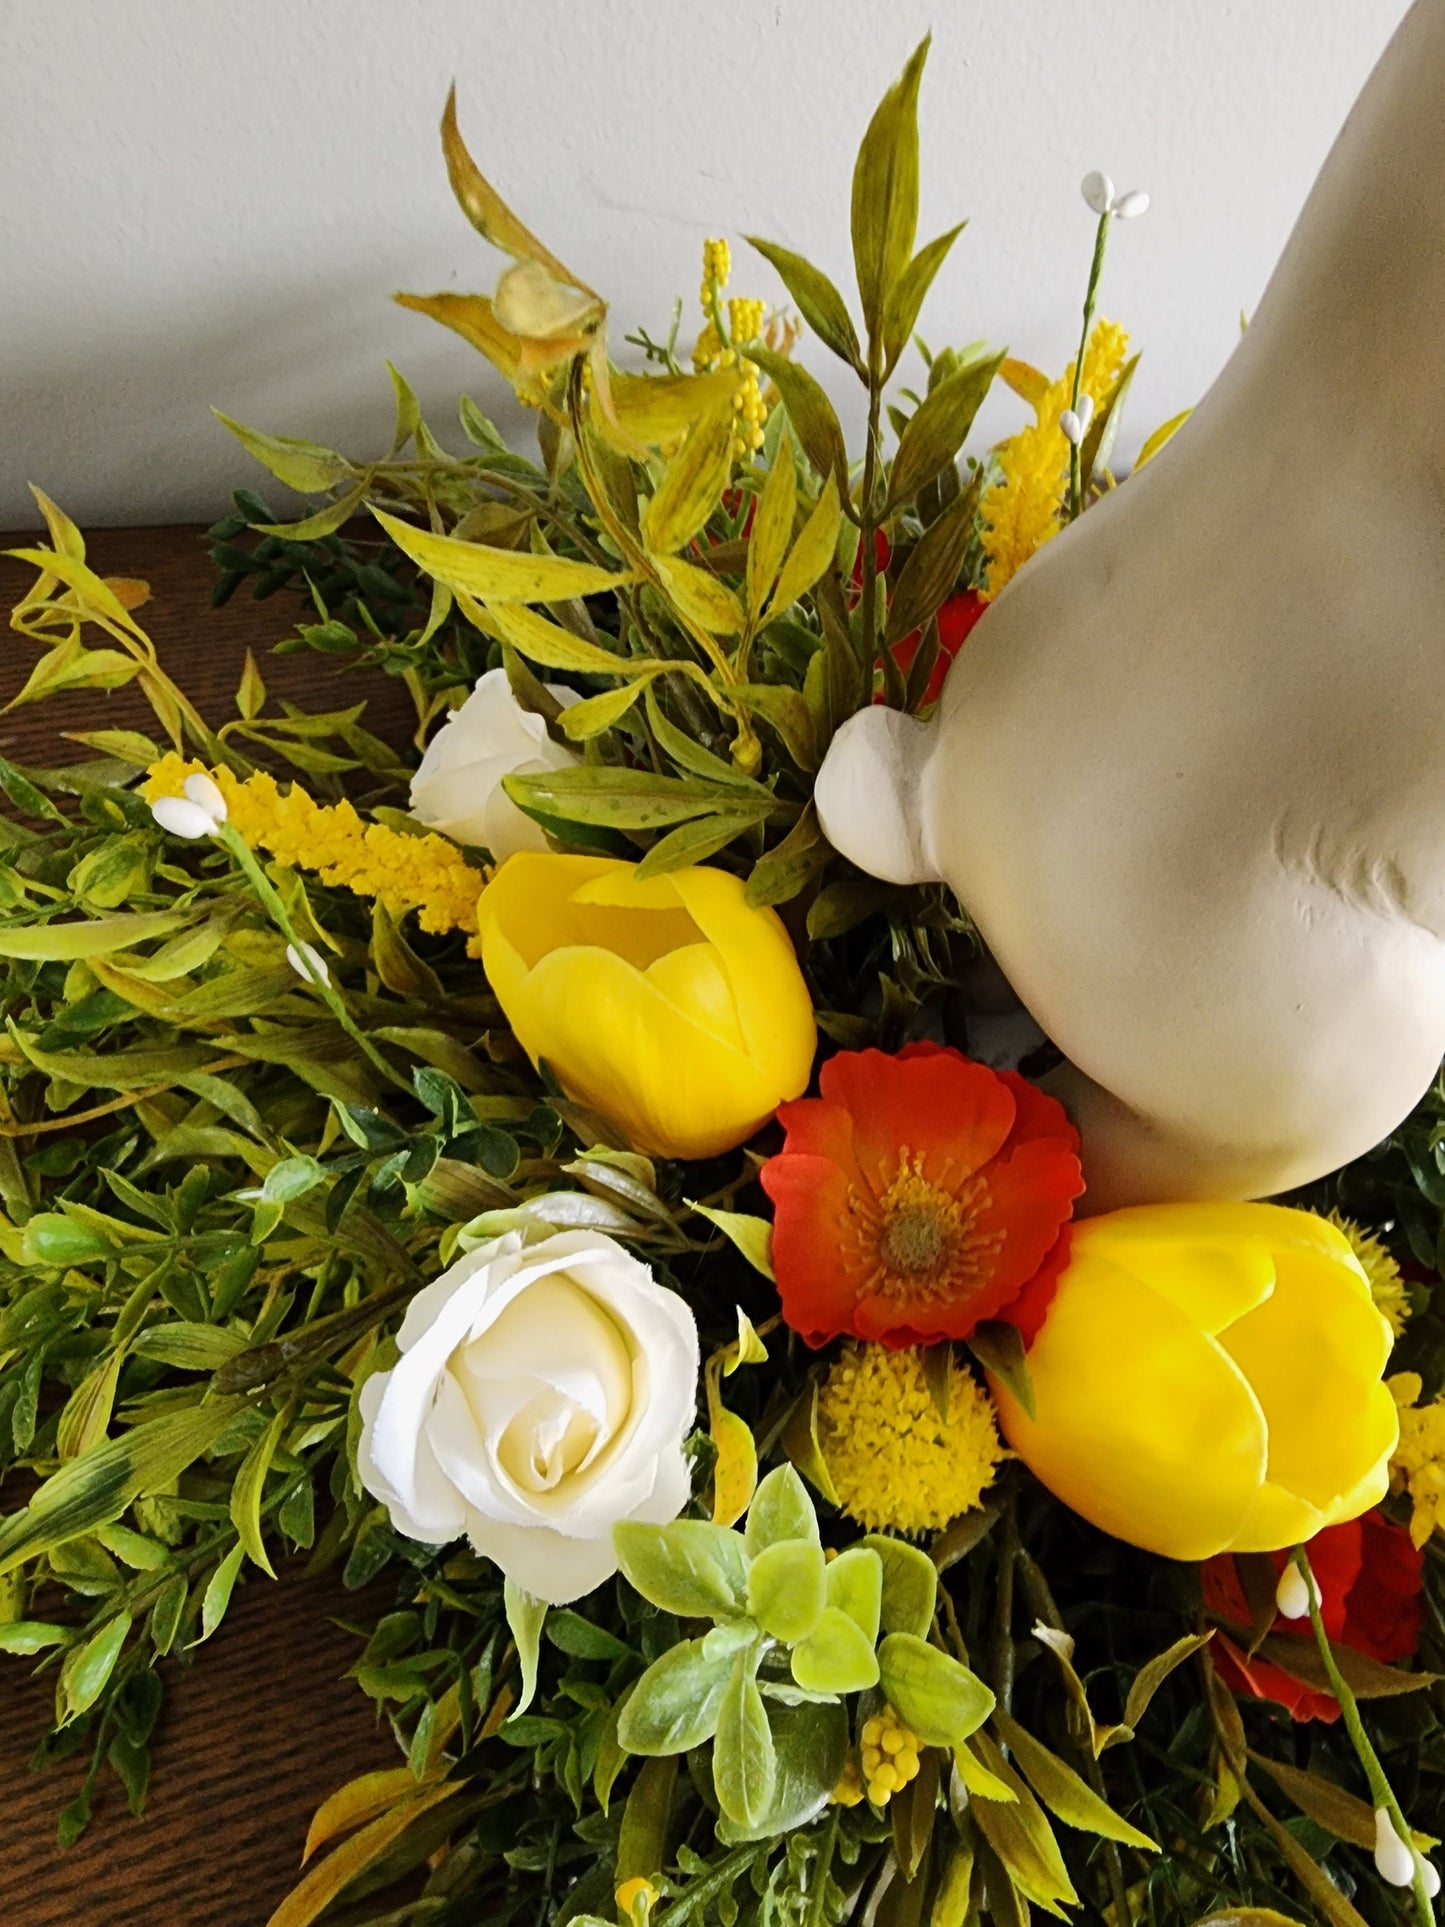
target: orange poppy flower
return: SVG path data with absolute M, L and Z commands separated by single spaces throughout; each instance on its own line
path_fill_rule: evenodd
M 776 1114 L 787 1132 L 783 1151 L 762 1166 L 761 1183 L 774 1205 L 773 1260 L 785 1321 L 815 1347 L 843 1333 L 899 1348 L 969 1335 L 980 1322 L 1002 1316 L 1020 1299 L 1034 1330 L 1046 1309 L 1063 1227 L 1083 1186 L 1076 1134 L 1061 1106 L 1015 1073 L 996 1073 L 951 1049 L 920 1042 L 893 1056 L 877 1050 L 837 1053 L 822 1067 L 819 1098 L 785 1103 Z

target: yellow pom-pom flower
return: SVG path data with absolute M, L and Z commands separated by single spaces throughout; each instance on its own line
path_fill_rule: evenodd
M 1409 1295 L 1398 1263 L 1380 1238 L 1335 1211 L 1331 1211 L 1327 1219 L 1344 1234 L 1369 1283 L 1372 1300 L 1385 1319 L 1396 1339 L 1402 1335 L 1411 1314 Z
M 819 1443 L 844 1512 L 869 1528 L 885 1528 L 916 1536 L 938 1529 L 979 1502 L 1004 1454 L 986 1397 L 971 1375 L 954 1361 L 950 1363 L 947 1417 L 942 1416 L 928 1383 L 922 1350 L 894 1350 L 872 1344 L 849 1344 L 821 1387 L 818 1404 Z
M 985 492 L 981 502 L 982 544 L 988 567 L 982 596 L 990 601 L 1035 552 L 1057 532 L 1069 473 L 1069 445 L 1060 428 L 1060 417 L 1071 404 L 1074 367 L 1072 363 L 1054 384 L 1041 383 L 1037 396 L 1032 395 L 1037 420 L 999 446 L 999 476 Z M 1100 318 L 1090 335 L 1081 376 L 1081 393 L 1098 406 L 1108 394 L 1128 357 L 1128 336 L 1118 324 Z
M 482 959 L 489 982 L 519 1041 L 535 1064 L 545 1061 L 570 1096 L 620 1125 L 636 1150 L 669 1157 L 702 1158 L 737 1146 L 807 1084 L 817 1041 L 811 1001 L 786 930 L 774 912 L 749 906 L 741 879 L 705 865 L 641 880 L 636 863 L 599 857 L 519 852 L 500 867 L 478 903 Z
M 882 1807 L 918 1774 L 922 1744 L 917 1734 L 908 1727 L 890 1705 L 885 1705 L 881 1712 L 866 1720 L 861 1733 L 861 1773 L 869 1800 L 875 1807 Z
M 227 805 L 229 821 L 251 850 L 264 850 L 285 865 L 318 873 L 323 882 L 378 900 L 396 916 L 414 910 L 422 929 L 437 935 L 454 929 L 476 933 L 478 898 L 485 879 L 449 840 L 434 834 L 414 836 L 363 820 L 350 802 L 320 806 L 296 783 L 283 793 L 273 776 L 261 771 L 243 779 L 224 766 L 209 770 L 199 761 L 186 761 L 171 751 L 152 767 L 140 792 L 147 802 L 182 794 L 186 776 L 203 772 L 216 782 Z
M 1100 1215 L 1071 1228 L 1069 1261 L 1027 1359 L 1035 1410 L 1031 1418 L 1004 1384 L 992 1383 L 1002 1431 L 1017 1454 L 1058 1498 L 1108 1533 L 1166 1557 L 1195 1562 L 1222 1552 L 1266 1552 L 1305 1542 L 1325 1527 L 1354 1519 L 1383 1498 L 1399 1430 L 1395 1402 L 1381 1379 L 1393 1341 L 1344 1233 L 1315 1214 L 1260 1203 L 1148 1205 Z
M 1422 1407 L 1418 1403 L 1423 1387 L 1418 1373 L 1399 1373 L 1387 1383 L 1399 1410 L 1399 1441 L 1389 1467 L 1392 1489 L 1408 1494 L 1412 1508 L 1410 1532 L 1413 1543 L 1420 1548 L 1445 1521 L 1445 1400 L 1437 1399 Z

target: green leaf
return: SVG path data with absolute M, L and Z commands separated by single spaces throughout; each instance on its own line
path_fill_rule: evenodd
M 885 641 L 890 648 L 904 637 L 923 627 L 955 589 L 973 532 L 978 499 L 979 479 L 977 475 L 970 487 L 953 500 L 921 537 L 891 592 L 887 614 Z
M 723 1698 L 737 1655 L 710 1656 L 701 1638 L 674 1645 L 647 1669 L 632 1692 L 618 1722 L 618 1741 L 628 1752 L 659 1757 L 684 1752 L 711 1739 L 717 1728 Z
M 226 1613 L 245 1554 L 245 1547 L 238 1541 L 227 1553 L 210 1577 L 202 1600 L 201 1629 L 195 1644 L 199 1644 L 210 1638 L 220 1625 Z
M 660 829 L 701 816 L 734 814 L 750 819 L 755 806 L 752 798 L 692 779 L 671 778 L 648 771 L 609 766 L 586 766 L 503 778 L 505 792 L 526 811 L 558 819 L 628 830 Z
M 1127 1693 L 1123 1725 L 1131 1736 L 1142 1720 L 1155 1694 L 1166 1678 L 1181 1664 L 1210 1642 L 1212 1633 L 1187 1635 L 1176 1641 L 1166 1650 L 1146 1663 L 1134 1677 Z
M 21 771 L 6 760 L 0 757 L 0 789 L 11 803 L 24 815 L 35 819 L 67 824 L 67 818 L 45 794 Z
M 195 920 L 192 912 L 174 910 L 166 911 L 122 913 L 107 917 L 0 928 L 0 957 L 56 961 L 72 961 L 109 955 L 156 937 L 167 935 Z
M 828 474 L 820 495 L 782 567 L 764 619 L 770 622 L 783 614 L 803 595 L 811 590 L 834 561 L 842 515 L 836 475 Z
M 810 1379 L 784 1423 L 780 1437 L 782 1448 L 793 1465 L 802 1473 L 829 1504 L 838 1505 L 840 1501 L 819 1442 L 817 1423 L 819 1386 L 816 1379 Z
M 69 1653 L 62 1666 L 60 1680 L 60 1698 L 66 1709 L 63 1724 L 89 1710 L 101 1695 L 118 1661 L 132 1625 L 131 1614 L 123 1612 L 114 1618 L 89 1640 Z
M 920 1639 L 926 1638 L 933 1622 L 937 1590 L 937 1568 L 927 1554 L 899 1539 L 881 1534 L 868 1534 L 860 1544 L 876 1553 L 882 1564 L 881 1624 L 885 1633 L 908 1633 Z
M 35 1621 L 13 1621 L 0 1627 L 0 1652 L 14 1656 L 29 1656 L 51 1647 L 62 1644 L 71 1636 L 71 1628 Z
M 722 1812 L 737 1825 L 758 1826 L 766 1815 L 775 1791 L 777 1764 L 774 1742 L 754 1673 L 755 1659 L 751 1651 L 742 1651 L 732 1661 L 731 1674 L 722 1696 L 715 1737 L 713 1763 L 715 1789 Z
M 621 1640 L 569 1609 L 553 1609 L 548 1617 L 545 1630 L 549 1642 L 563 1652 L 578 1658 L 614 1660 L 631 1658 L 633 1649 Z
M 681 825 L 663 837 L 647 851 L 639 864 L 636 874 L 639 881 L 705 861 L 767 817 L 772 804 L 753 804 L 751 814 L 733 813 L 703 816 Z
M 784 1705 L 769 1697 L 765 1705 L 776 1756 L 775 1787 L 767 1811 L 756 1825 L 748 1828 L 720 1815 L 716 1823 L 718 1838 L 726 1847 L 761 1838 L 774 1839 L 793 1832 L 818 1817 L 826 1809 L 844 1768 L 849 1738 L 847 1710 L 837 1702 Z
M 826 1567 L 821 1544 L 804 1539 L 789 1539 L 767 1546 L 753 1555 L 748 1573 L 747 1596 L 748 1613 L 767 1634 L 784 1644 L 793 1645 L 813 1632 L 823 1613 L 833 1569 Z
M 682 1617 L 720 1617 L 740 1614 L 745 1610 L 747 1567 L 743 1538 L 736 1532 L 701 1521 L 683 1519 L 661 1526 L 628 1520 L 613 1527 L 613 1542 L 623 1574 L 640 1594 L 657 1607 Z
M 914 330 L 922 304 L 939 269 L 966 223 L 960 223 L 921 248 L 890 291 L 885 303 L 882 332 L 885 376 L 893 371 Z
M 731 686 L 729 693 L 732 699 L 747 710 L 759 716 L 777 732 L 793 761 L 804 771 L 816 770 L 821 759 L 822 750 L 813 713 L 803 695 L 787 685 L 768 683 L 739 683 Z
M 274 1579 L 276 1574 L 265 1547 L 261 1526 L 260 1513 L 266 1478 L 290 1417 L 290 1407 L 284 1404 L 276 1413 L 269 1427 L 252 1445 L 235 1479 L 230 1500 L 230 1515 L 242 1545 L 255 1564 Z
M 304 494 L 322 492 L 351 473 L 350 464 L 336 452 L 299 438 L 273 435 L 251 429 L 229 417 L 217 409 L 213 409 L 216 418 L 237 438 L 250 454 L 288 487 Z
M 796 511 L 797 479 L 791 439 L 785 428 L 756 506 L 747 552 L 748 609 L 755 627 L 758 623 L 791 540 Z
M 861 375 L 866 375 L 855 327 L 842 295 L 830 278 L 805 258 L 778 245 L 754 236 L 745 236 L 749 244 L 774 266 L 806 323 L 831 350 Z
M 1094 416 L 1081 447 L 1080 455 L 1081 473 L 1086 485 L 1101 468 L 1106 468 L 1110 460 L 1122 420 L 1124 405 L 1141 356 L 1137 353 L 1128 359 Z
M 523 1713 L 534 1697 L 537 1683 L 541 1635 L 548 1609 L 546 1603 L 529 1594 L 508 1577 L 504 1581 L 504 1605 L 507 1621 L 516 1647 L 521 1673 L 521 1692 L 512 1717 Z
M 657 699 L 655 689 L 649 684 L 645 698 L 649 723 L 660 747 L 674 763 L 709 782 L 736 789 L 752 796 L 756 800 L 772 800 L 772 793 L 762 784 L 738 771 L 731 763 L 704 748 L 670 721 Z
M 891 468 L 885 514 L 891 514 L 916 497 L 959 452 L 1004 357 L 1002 352 L 966 365 L 932 389 L 905 425 Z
M 139 1333 L 131 1348 L 139 1355 L 180 1370 L 214 1372 L 245 1348 L 249 1342 L 244 1334 L 232 1329 L 198 1322 L 172 1321 L 146 1328 Z
M 916 232 L 919 188 L 918 93 L 931 36 L 924 39 L 877 108 L 859 149 L 852 182 L 851 230 L 858 289 L 870 339 L 878 339 L 888 297 L 909 266 Z
M 895 1710 L 926 1744 L 954 1747 L 977 1731 L 994 1709 L 995 1696 L 985 1683 L 958 1661 L 912 1633 L 890 1633 L 883 1641 L 878 1654 L 884 1693 Z
M 268 1202 L 285 1203 L 303 1196 L 325 1180 L 325 1174 L 319 1163 L 312 1157 L 303 1155 L 286 1158 L 273 1165 L 267 1175 L 261 1188 L 262 1198 Z
M 793 1678 L 806 1691 L 839 1695 L 868 1689 L 879 1682 L 880 1669 L 873 1643 L 848 1613 L 833 1605 L 825 1607 L 814 1630 L 792 1648 L 790 1659 Z
M 1072 1827 L 1146 1851 L 1159 1852 L 1158 1844 L 1118 1814 L 1070 1767 L 1011 1718 L 1002 1708 L 996 1708 L 993 1717 L 994 1730 L 1009 1748 L 1017 1764 L 1042 1802 L 1060 1819 Z M 1369 1844 L 1373 1846 L 1373 1814 Z
M 856 1623 L 871 1648 L 879 1637 L 884 1576 L 884 1568 L 875 1550 L 865 1544 L 846 1549 L 828 1564 L 826 1578 L 826 1604 L 843 1612 Z
M 68 1462 L 39 1488 L 26 1507 L 0 1523 L 0 1577 L 33 1557 L 120 1517 L 134 1498 L 164 1488 L 200 1456 L 245 1407 L 243 1398 L 217 1399 L 197 1407 L 148 1421 Z
M 656 555 L 670 555 L 686 546 L 702 529 L 719 503 L 731 471 L 734 410 L 730 393 L 694 421 L 676 454 L 668 462 L 659 486 L 642 511 L 641 532 L 647 549 Z
M 646 1759 L 627 1798 L 618 1839 L 613 1877 L 609 1884 L 613 1891 L 635 1878 L 651 1879 L 660 1875 L 667 1857 L 678 1769 L 675 1757 Z M 580 1927 L 576 1915 L 571 1916 L 574 1927 Z
M 1250 1761 L 1268 1774 L 1301 1812 L 1338 1838 L 1373 1852 L 1376 1839 L 1375 1813 L 1372 1807 L 1321 1776 L 1250 1751 Z
M 635 573 L 622 573 L 567 558 L 500 549 L 420 530 L 374 507 L 372 512 L 391 538 L 426 574 L 444 582 L 450 588 L 485 603 L 527 603 L 561 601 L 590 594 L 611 592 L 637 579 Z
M 80 1265 L 114 1255 L 115 1247 L 98 1229 L 58 1212 L 40 1212 L 30 1218 L 21 1235 L 21 1253 L 24 1264 L 52 1267 Z
M 775 1282 L 771 1256 L 772 1224 L 767 1220 L 755 1215 L 724 1210 L 688 1200 L 689 1208 L 711 1223 L 727 1237 L 755 1270 L 771 1281 Z
M 1034 1396 L 1022 1337 L 1016 1326 L 1002 1320 L 990 1320 L 980 1324 L 966 1341 L 969 1350 L 986 1372 L 1001 1381 L 1030 1418 L 1036 1417 Z
M 755 1559 L 769 1547 L 789 1541 L 820 1544 L 820 1536 L 816 1512 L 800 1477 L 790 1464 L 775 1468 L 761 1480 L 752 1498 L 745 1525 L 745 1546 L 750 1557 Z
M 1060 1902 L 1072 1906 L 1078 1901 L 1055 1837 L 1040 1806 L 986 1733 L 979 1733 L 975 1742 L 985 1768 L 1002 1782 L 1016 1797 L 1007 1804 L 971 1794 L 970 1810 L 979 1829 L 1022 1894 L 1055 1915 L 1061 1915 Z
M 1426 1672 L 1405 1672 L 1349 1647 L 1332 1642 L 1332 1651 L 1338 1670 L 1357 1699 L 1385 1698 L 1427 1689 L 1441 1676 Z M 1332 1690 L 1319 1653 L 1311 1642 L 1284 1634 L 1270 1634 L 1258 1647 L 1259 1656 L 1319 1691 Z
M 848 499 L 848 465 L 845 440 L 836 413 L 822 387 L 808 371 L 792 359 L 763 348 L 751 348 L 748 355 L 774 383 L 785 406 L 790 423 L 806 456 L 822 477 L 834 476 L 840 502 Z
M 771 907 L 793 899 L 824 869 L 831 850 L 822 834 L 815 805 L 811 801 L 783 840 L 758 860 L 749 876 L 746 889 L 746 900 L 751 908 Z

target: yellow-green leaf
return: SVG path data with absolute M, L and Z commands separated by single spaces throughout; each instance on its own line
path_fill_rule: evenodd
M 514 384 L 535 369 L 535 363 L 528 353 L 528 345 L 503 327 L 496 317 L 491 299 L 481 295 L 467 295 L 445 292 L 427 296 L 398 292 L 393 297 L 397 304 L 411 311 L 420 313 L 457 333 L 490 361 Z
M 619 721 L 639 699 L 648 680 L 647 676 L 638 676 L 618 687 L 588 698 L 568 707 L 562 712 L 561 725 L 568 738 L 579 741 L 596 736 Z M 647 665 L 652 675 L 664 673 L 665 664 Z
M 754 625 L 758 623 L 785 556 L 796 512 L 796 470 L 791 439 L 786 430 L 780 436 L 775 457 L 758 500 L 747 550 L 747 584 L 749 609 Z
M 673 556 L 654 555 L 650 559 L 664 593 L 687 620 L 710 635 L 721 636 L 739 633 L 745 625 L 744 611 L 736 595 L 723 583 L 707 571 Z
M 463 591 L 458 597 L 459 608 L 479 629 L 512 647 L 522 656 L 547 668 L 583 673 L 650 678 L 659 666 L 654 659 L 623 657 L 575 635 L 520 603 L 499 602 L 481 607 Z
M 974 1820 L 1018 1888 L 1029 1900 L 1062 1918 L 1064 1905 L 1079 1904 L 1055 1836 L 1035 1798 L 986 1733 L 975 1734 L 975 1743 L 985 1768 L 1009 1787 L 1016 1799 L 1007 1804 L 974 1795 L 969 1806 Z
M 820 475 L 836 477 L 840 500 L 846 499 L 848 487 L 848 461 L 842 429 L 832 405 L 822 387 L 806 369 L 789 358 L 765 348 L 752 347 L 747 355 L 775 384 L 802 449 Z
M 118 1379 L 125 1357 L 123 1348 L 113 1351 L 90 1372 L 72 1394 L 61 1413 L 57 1429 L 57 1452 L 62 1461 L 75 1459 L 105 1439 L 111 1419 Z
M 350 1882 L 383 1854 L 423 1814 L 460 1791 L 460 1783 L 445 1783 L 422 1789 L 367 1824 L 310 1871 L 270 1916 L 265 1927 L 309 1927 Z
M 671 555 L 685 546 L 704 526 L 720 500 L 731 470 L 734 414 L 731 397 L 724 397 L 693 423 L 676 454 L 669 460 L 658 488 L 642 511 L 641 530 L 646 547 L 654 554 Z
M 265 1546 L 261 1528 L 260 1513 L 266 1478 L 291 1414 L 290 1404 L 283 1404 L 264 1433 L 254 1441 L 235 1479 L 230 1500 L 230 1515 L 241 1544 L 253 1562 L 274 1579 L 276 1575 Z
M 920 249 L 888 294 L 885 304 L 882 330 L 885 374 L 892 371 L 913 332 L 921 307 L 933 280 L 965 223 L 960 223 Z
M 251 523 L 252 527 L 261 533 L 295 541 L 319 540 L 336 532 L 358 511 L 365 497 L 368 479 L 364 477 L 348 491 L 311 515 L 291 524 Z
M 132 1624 L 130 1613 L 121 1612 L 88 1641 L 67 1654 L 62 1666 L 57 1697 L 60 1723 L 64 1724 L 88 1710 L 98 1699 L 116 1665 Z
M 394 1807 L 398 1801 L 409 1797 L 417 1791 L 417 1780 L 408 1766 L 371 1771 L 349 1782 L 327 1798 L 317 1810 L 310 1824 L 302 1855 L 303 1866 L 319 1848 L 342 1833 L 348 1832 Z
M 1140 450 L 1135 466 L 1135 473 L 1155 456 L 1174 436 L 1193 412 L 1193 408 L 1186 408 L 1157 427 L 1146 439 Z
M 1144 1665 L 1135 1676 L 1127 1694 L 1123 1724 L 1129 1731 L 1127 1737 L 1137 1728 L 1160 1685 L 1181 1664 L 1208 1643 L 1213 1637 L 1212 1632 L 1200 1635 L 1186 1635 Z
M 29 925 L 0 929 L 0 957 L 69 961 L 106 955 L 171 932 L 194 920 L 191 913 L 180 911 L 121 913 L 108 917 Z
M 774 266 L 806 322 L 826 345 L 860 374 L 864 372 L 857 335 L 842 295 L 829 277 L 805 258 L 773 243 L 754 236 L 747 236 L 748 243 Z
M 31 482 L 30 491 L 44 517 L 53 547 L 59 553 L 82 563 L 85 558 L 85 542 L 77 526 L 41 488 Z
M 474 228 L 491 243 L 518 261 L 533 261 L 544 267 L 556 278 L 587 293 L 591 292 L 519 219 L 480 172 L 461 138 L 456 115 L 456 93 L 454 85 L 449 92 L 441 126 L 442 146 L 453 194 Z
M 851 230 L 858 289 L 870 337 L 879 337 L 887 297 L 908 268 L 916 232 L 919 194 L 918 93 L 931 36 L 924 38 L 877 108 L 859 149 L 852 182 Z
M 1078 1774 L 1001 1709 L 996 1709 L 993 1722 L 996 1732 L 1007 1745 L 1035 1793 L 1055 1815 L 1069 1826 L 1144 1850 L 1159 1852 L 1158 1844 L 1118 1814 Z
M 783 1426 L 779 1441 L 786 1456 L 828 1503 L 836 1506 L 841 1503 L 819 1441 L 817 1417 L 819 1387 L 816 1379 L 811 1378 L 793 1406 Z
M 957 455 L 1003 359 L 1001 352 L 964 365 L 933 388 L 904 427 L 891 469 L 886 514 L 912 500 Z
M 710 1435 L 718 1453 L 713 1474 L 713 1523 L 730 1527 L 746 1512 L 757 1484 L 758 1466 L 756 1447 L 751 1431 L 741 1417 L 727 1409 L 709 1384 Z
M 1013 1803 L 1017 1798 L 1013 1788 L 983 1765 L 974 1752 L 976 1737 L 953 1749 L 954 1762 L 964 1786 L 971 1795 L 1005 1804 Z
M 738 379 L 735 370 L 729 369 L 707 373 L 672 375 L 638 375 L 614 373 L 611 378 L 611 395 L 616 419 L 638 443 L 655 447 L 682 437 L 701 416 L 737 391 Z
M 816 584 L 833 560 L 842 516 L 836 477 L 830 474 L 826 479 L 819 500 L 814 506 L 780 572 L 774 593 L 768 605 L 766 621 L 781 615 Z
M 270 434 L 247 427 L 214 408 L 212 413 L 241 443 L 251 455 L 287 486 L 301 493 L 319 493 L 351 474 L 350 464 L 336 452 L 300 438 Z
M 71 635 L 43 655 L 37 662 L 23 687 L 6 707 L 11 709 L 68 690 L 118 688 L 133 680 L 140 670 L 140 662 L 123 652 L 107 648 L 86 649 L 76 635 Z
M 372 512 L 396 544 L 427 574 L 444 582 L 449 588 L 490 604 L 559 601 L 615 589 L 637 578 L 577 560 L 494 548 L 420 530 L 374 507 Z

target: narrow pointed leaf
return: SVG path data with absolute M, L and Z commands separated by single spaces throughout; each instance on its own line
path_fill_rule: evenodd
M 772 242 L 753 236 L 747 236 L 748 243 L 773 265 L 806 322 L 829 348 L 858 372 L 863 372 L 862 356 L 855 328 L 842 295 L 828 276 L 803 257 Z

